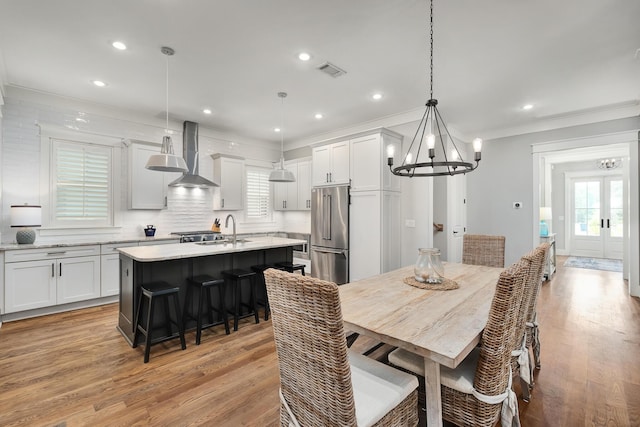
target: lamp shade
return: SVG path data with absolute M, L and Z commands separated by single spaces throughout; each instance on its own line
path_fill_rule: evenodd
M 271 182 L 295 182 L 295 177 L 291 171 L 284 169 L 277 168 L 271 171 L 268 180 Z
M 552 218 L 552 211 L 551 207 L 541 207 L 540 210 L 540 220 L 551 220 Z
M 11 227 L 41 227 L 41 206 L 37 205 L 28 205 L 11 205 L 10 210 Z

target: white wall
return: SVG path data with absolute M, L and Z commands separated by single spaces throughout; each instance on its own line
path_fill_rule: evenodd
M 38 122 L 48 128 L 112 136 L 125 139 L 134 139 L 160 143 L 164 134 L 164 121 L 152 116 L 106 108 L 101 106 L 10 88 L 5 96 L 3 109 L 0 161 L 2 166 L 0 194 L 2 217 L 2 242 L 6 243 L 15 240 L 15 232 L 9 226 L 9 205 L 16 203 L 40 203 L 40 140 Z M 215 217 L 225 218 L 228 212 L 216 212 L 212 211 L 214 189 L 200 189 L 168 188 L 168 208 L 164 210 L 127 210 L 127 162 L 124 154 L 121 170 L 122 192 L 121 229 L 114 231 L 114 237 L 136 235 L 143 236 L 142 227 L 147 224 L 155 224 L 158 234 L 167 234 L 171 231 L 209 229 Z M 218 152 L 238 155 L 250 159 L 271 162 L 279 159 L 279 145 L 266 142 L 242 139 L 235 136 L 222 134 L 200 127 L 199 132 L 200 174 L 210 179 L 213 175 L 213 162 L 210 155 Z M 251 232 L 281 230 L 283 226 L 282 214 L 275 211 L 273 224 L 264 225 L 248 224 L 242 221 L 241 212 L 233 214 L 239 219 L 238 232 Z M 176 153 L 182 153 L 182 122 L 171 121 L 169 126 L 176 131 L 172 138 Z M 302 215 L 292 215 L 292 231 L 305 226 L 306 216 Z M 65 236 L 41 237 L 37 241 L 45 242 L 49 239 L 64 240 Z
M 536 143 L 607 134 L 640 128 L 640 117 L 629 118 L 547 131 L 485 141 L 480 168 L 468 175 L 467 184 L 467 232 L 472 233 L 498 234 L 506 236 L 506 248 L 505 261 L 506 265 L 513 263 L 523 254 L 531 250 L 535 243 L 532 239 L 534 228 L 539 226 L 533 222 L 533 186 L 532 179 L 533 173 L 531 144 Z M 512 204 L 515 200 L 523 203 L 523 208 L 519 210 L 513 209 Z

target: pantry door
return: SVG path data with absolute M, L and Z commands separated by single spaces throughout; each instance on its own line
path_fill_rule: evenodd
M 622 175 L 617 176 L 609 176 L 577 177 L 571 179 L 571 225 L 570 229 L 571 237 L 571 255 L 601 258 L 622 259 L 623 255 L 623 237 L 624 223 L 623 184 Z

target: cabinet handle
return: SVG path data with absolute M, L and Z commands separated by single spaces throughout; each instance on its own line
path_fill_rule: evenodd
M 329 173 L 326 173 L 326 182 L 330 182 L 329 179 Z
M 604 228 L 604 219 L 601 219 L 601 228 Z
M 167 207 L 168 206 L 167 201 L 167 196 L 165 196 L 164 199 L 164 207 Z
M 329 182 L 333 182 L 332 175 L 331 171 L 329 174 Z
M 287 206 L 287 202 L 285 199 L 284 204 L 284 205 L 285 210 Z
M 607 227 L 609 230 L 610 226 L 610 219 L 607 219 Z
M 58 251 L 54 252 L 49 252 L 48 251 L 47 256 L 52 256 L 65 254 L 67 252 L 65 251 Z
M 225 198 L 221 199 L 221 207 L 224 208 L 224 199 Z
M 61 278 L 62 274 L 62 265 L 63 264 L 59 263 L 59 275 Z
M 54 265 L 56 264 L 52 263 L 51 266 L 51 277 L 55 277 L 55 267 Z

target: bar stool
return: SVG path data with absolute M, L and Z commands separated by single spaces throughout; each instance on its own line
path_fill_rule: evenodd
M 135 323 L 136 327 L 133 342 L 133 348 L 137 347 L 138 336 L 142 333 L 145 337 L 145 344 L 144 363 L 148 363 L 149 359 L 151 345 L 179 337 L 181 342 L 182 351 L 186 349 L 186 345 L 183 325 L 181 321 L 181 316 L 178 298 L 179 294 L 179 287 L 175 286 L 163 281 L 158 281 L 141 285 L 141 295 L 139 300 Z M 154 310 L 156 306 L 156 301 L 160 301 L 164 302 L 166 336 L 161 337 L 152 340 L 152 334 L 154 314 Z M 142 311 L 143 299 L 148 299 L 148 305 L 146 323 L 144 326 L 140 324 Z M 173 299 L 174 307 L 176 316 L 175 320 L 171 318 L 169 299 Z M 172 332 L 172 324 L 176 325 L 178 329 L 178 334 Z
M 261 284 L 264 291 L 264 300 L 256 299 L 256 304 L 263 306 L 265 311 L 264 318 L 265 321 L 269 319 L 270 308 L 266 288 L 266 284 L 264 278 L 264 271 L 270 268 L 283 269 L 274 265 L 266 264 L 259 264 L 251 267 L 251 268 L 261 280 Z
M 233 313 L 234 317 L 234 331 L 238 331 L 238 323 L 239 319 L 254 315 L 255 317 L 255 324 L 259 323 L 259 317 L 256 302 L 255 293 L 255 279 L 256 273 L 247 270 L 239 269 L 234 269 L 230 270 L 225 270 L 221 272 L 226 282 L 229 282 L 232 288 L 234 309 Z M 242 280 L 249 280 L 250 294 L 250 301 L 248 305 L 242 301 Z M 241 309 L 243 306 L 248 308 L 250 312 L 241 315 Z
M 224 323 L 226 335 L 230 334 L 227 312 L 225 306 L 225 284 L 224 279 L 218 279 L 206 274 L 192 277 L 187 279 L 188 286 L 186 291 L 185 302 L 183 313 L 183 324 L 185 325 L 190 318 L 196 320 L 196 345 L 200 345 L 202 330 L 204 329 Z M 216 307 L 212 302 L 212 298 L 211 291 L 215 286 L 218 290 L 219 303 Z M 190 311 L 191 305 L 193 301 L 194 292 L 197 296 L 197 314 L 195 317 Z M 204 309 L 208 317 L 209 323 L 203 324 Z M 219 320 L 214 321 L 213 312 L 217 312 Z
M 290 262 L 279 262 L 275 264 L 278 267 L 280 267 L 286 271 L 290 273 L 292 273 L 297 270 L 301 271 L 302 276 L 305 276 L 305 265 L 303 264 L 298 264 Z

